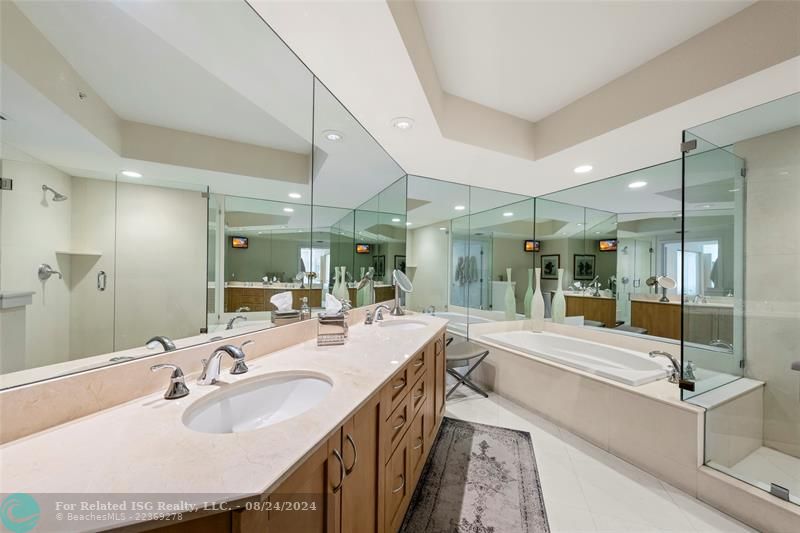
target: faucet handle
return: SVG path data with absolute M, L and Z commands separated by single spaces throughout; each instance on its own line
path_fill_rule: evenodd
M 185 383 L 184 375 L 179 366 L 169 363 L 157 364 L 150 367 L 150 370 L 154 372 L 166 368 L 171 369 L 170 383 L 164 395 L 164 398 L 169 400 L 176 399 L 187 396 L 189 394 L 189 390 Z
M 249 340 L 242 343 L 239 348 L 240 356 L 234 356 L 234 362 L 233 366 L 230 371 L 230 374 L 237 375 L 247 373 L 249 369 L 245 362 L 246 355 L 244 351 L 244 347 L 256 342 L 253 340 Z

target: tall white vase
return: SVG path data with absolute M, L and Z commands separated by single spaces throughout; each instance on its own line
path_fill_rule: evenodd
M 510 321 L 515 320 L 516 316 L 516 302 L 514 294 L 514 291 L 511 280 L 511 275 L 512 269 L 510 268 L 506 268 L 507 276 L 507 283 L 504 302 L 505 310 L 505 320 Z
M 341 301 L 349 300 L 349 293 L 347 280 L 346 275 L 346 266 L 340 266 L 340 277 L 339 292 L 335 296 Z
M 531 312 L 532 326 L 532 330 L 535 332 L 542 332 L 544 328 L 544 320 L 545 308 L 543 296 L 541 289 L 541 268 L 535 268 L 536 288 L 532 300 Z
M 338 294 L 340 285 L 340 267 L 336 266 L 334 268 L 334 284 L 331 293 L 334 296 L 338 298 Z
M 552 301 L 551 308 L 551 316 L 554 323 L 564 323 L 566 308 L 566 304 L 563 289 L 563 279 L 564 269 L 560 268 L 558 270 L 558 284 L 557 289 Z
M 525 294 L 524 301 L 524 313 L 526 318 L 531 319 L 531 309 L 534 290 L 533 287 L 533 277 L 534 269 L 530 268 L 528 271 L 528 286 Z

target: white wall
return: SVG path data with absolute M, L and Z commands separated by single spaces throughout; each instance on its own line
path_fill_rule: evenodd
M 746 185 L 745 306 L 746 375 L 766 382 L 764 393 L 764 441 L 766 445 L 800 458 L 800 373 L 789 370 L 791 363 L 800 359 L 800 235 L 800 149 L 800 126 L 737 143 L 733 151 L 745 159 L 748 171 Z
M 72 193 L 68 201 L 71 208 L 71 250 L 77 252 L 98 252 L 100 255 L 71 255 L 66 258 L 70 263 L 69 285 L 71 294 L 69 315 L 70 331 L 69 342 L 71 359 L 114 351 L 114 299 L 115 267 L 115 182 L 109 181 L 72 177 Z M 97 287 L 97 274 L 101 271 L 106 272 L 106 291 L 99 291 Z
M 0 291 L 34 291 L 33 303 L 26 308 L 25 355 L 24 361 L 19 358 L 10 359 L 5 355 L 0 367 L 3 373 L 64 361 L 69 358 L 69 317 L 70 297 L 69 292 L 70 266 L 68 257 L 55 254 L 56 250 L 68 250 L 70 246 L 71 198 L 72 194 L 70 177 L 62 172 L 43 164 L 13 160 L 3 160 L 3 176 L 14 180 L 13 190 L 0 192 L 2 207 L 0 225 Z M 39 282 L 37 270 L 40 263 L 49 263 L 51 267 L 64 273 L 64 280 L 53 275 L 47 282 Z M 71 197 L 65 202 L 52 202 L 50 193 L 44 194 L 41 188 L 43 183 Z
M 141 346 L 153 335 L 166 335 L 172 338 L 195 336 L 205 324 L 206 292 L 207 200 L 199 192 L 121 183 L 117 186 L 116 290 L 115 299 L 115 350 Z
M 414 291 L 407 295 L 407 304 L 412 310 L 421 311 L 432 304 L 439 310 L 443 310 L 448 306 L 449 268 L 450 247 L 449 238 L 449 231 L 439 230 L 440 224 L 436 224 L 407 231 L 407 272 L 414 286 Z

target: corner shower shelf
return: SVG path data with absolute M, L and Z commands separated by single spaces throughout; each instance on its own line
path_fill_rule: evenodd
M 55 254 L 69 255 L 92 256 L 102 256 L 102 252 L 97 251 L 85 250 L 56 250 Z

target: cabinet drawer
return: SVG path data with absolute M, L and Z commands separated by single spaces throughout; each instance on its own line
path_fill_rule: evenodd
M 412 357 L 408 364 L 409 372 L 411 381 L 415 382 L 418 378 L 424 374 L 426 368 L 427 358 L 427 349 L 423 349 Z
M 380 433 L 385 456 L 383 457 L 389 458 L 393 451 L 402 440 L 410 424 L 413 414 L 411 410 L 410 395 L 405 397 L 403 402 L 394 409 L 388 419 L 383 422 L 383 426 Z
M 409 389 L 411 384 L 409 379 L 410 375 L 409 365 L 405 365 L 384 387 L 380 396 L 390 405 L 388 410 L 391 414 L 399 404 L 405 399 L 404 397 Z
M 406 438 L 391 456 L 386 466 L 385 475 L 384 506 L 385 528 L 386 532 L 394 532 L 398 530 L 402 522 L 410 495 L 411 486 L 409 480 L 409 446 Z
M 419 475 L 425 462 L 426 444 L 425 430 L 426 428 L 425 420 L 427 416 L 426 410 L 421 410 L 415 417 L 407 434 L 407 438 L 409 450 L 410 477 L 412 484 L 416 484 Z
M 424 404 L 428 396 L 428 381 L 423 373 L 415 383 L 410 392 L 410 400 L 412 417 L 417 413 Z

